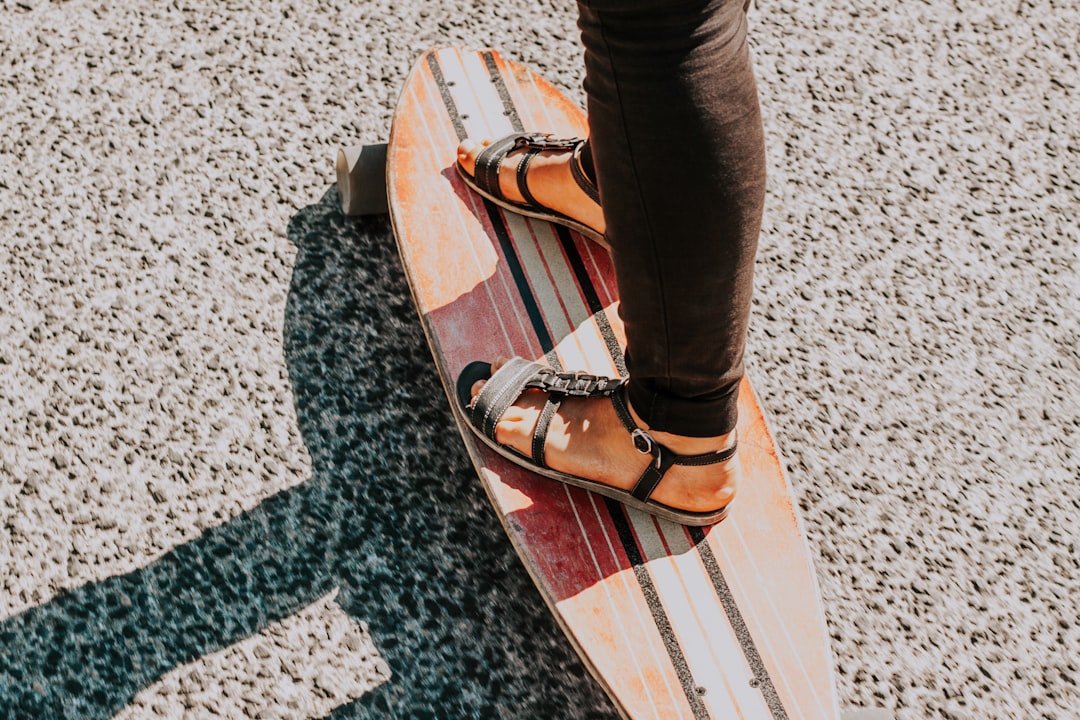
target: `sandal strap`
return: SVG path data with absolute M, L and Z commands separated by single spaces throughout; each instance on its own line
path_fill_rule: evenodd
M 553 396 L 572 397 L 612 397 L 627 382 L 622 378 L 613 378 L 576 371 L 574 372 L 556 371 L 552 368 L 534 363 L 539 369 L 535 379 L 528 387 L 539 389 Z
M 534 206 L 544 207 L 536 199 L 528 188 L 526 177 L 529 166 L 534 158 L 543 151 L 531 147 L 522 157 L 516 169 L 516 178 L 519 191 L 526 202 Z
M 599 204 L 600 200 L 596 185 L 589 178 L 582 165 L 581 154 L 586 141 L 580 138 L 556 138 L 551 134 L 527 133 L 507 135 L 484 148 L 477 157 L 473 176 L 477 186 L 485 192 L 496 197 L 503 197 L 499 184 L 499 170 L 507 155 L 514 150 L 523 149 L 528 150 L 518 164 L 516 171 L 517 184 L 523 198 L 530 204 L 537 207 L 546 207 L 537 201 L 528 188 L 526 178 L 528 168 L 535 156 L 546 150 L 571 150 L 570 168 L 572 177 L 581 189 L 595 202 Z
M 539 366 L 537 379 L 526 384 L 548 393 L 548 399 L 538 419 L 533 435 L 531 448 L 533 461 L 542 467 L 547 467 L 545 457 L 546 440 L 550 424 L 565 397 L 611 397 L 624 384 L 624 380 L 578 372 L 557 372 L 549 367 Z
M 719 451 L 692 455 L 683 455 L 676 453 L 655 440 L 648 432 L 640 428 L 633 419 L 627 406 L 624 393 L 618 393 L 610 396 L 616 412 L 624 426 L 630 432 L 635 448 L 641 453 L 651 455 L 652 461 L 639 478 L 631 492 L 632 496 L 643 503 L 649 498 L 670 468 L 675 465 L 692 466 L 703 466 L 724 462 L 732 458 L 738 449 L 737 431 L 733 443 L 727 448 Z
M 551 134 L 534 133 L 517 137 L 517 143 L 513 149 L 524 147 L 537 152 L 541 152 L 545 150 L 571 150 L 571 156 L 569 164 L 571 175 L 581 190 L 587 194 L 593 202 L 600 204 L 600 198 L 597 186 L 589 177 L 583 166 L 581 156 L 586 143 L 585 139 L 575 137 L 571 138 L 556 138 Z M 534 206 L 543 206 L 534 200 L 525 183 L 524 176 L 531 158 L 518 166 L 518 185 L 522 195 Z
M 498 422 L 509 406 L 527 389 L 537 389 L 547 393 L 550 401 L 560 401 L 566 397 L 612 397 L 625 383 L 625 379 L 600 376 L 579 372 L 561 372 L 535 362 L 516 357 L 508 361 L 486 381 L 480 392 L 473 400 L 470 406 L 470 421 L 488 438 L 495 440 L 495 429 Z M 546 427 L 537 426 L 546 435 Z
M 547 467 L 545 459 L 545 452 L 546 440 L 551 421 L 561 404 L 561 398 L 557 399 L 550 396 L 541 412 L 534 430 L 532 441 L 532 456 L 535 463 L 542 467 Z
M 521 135 L 508 135 L 492 143 L 482 150 L 477 157 L 474 174 L 475 183 L 484 191 L 497 197 L 502 197 L 499 187 L 499 169 L 507 154 L 515 148 Z
M 584 169 L 581 158 L 582 152 L 586 142 L 582 139 L 575 147 L 571 157 L 570 168 L 572 176 L 579 187 L 583 191 L 589 196 L 592 201 L 600 205 L 600 198 L 597 186 L 588 176 Z
M 539 150 L 573 150 L 586 141 L 576 137 L 566 138 L 557 138 L 551 133 L 525 133 L 515 136 L 516 146 Z
M 516 357 L 510 360 L 487 379 L 483 387 L 470 404 L 470 420 L 475 427 L 491 440 L 496 440 L 495 432 L 498 421 L 509 407 L 526 388 L 530 380 L 534 378 L 539 366 L 522 358 Z

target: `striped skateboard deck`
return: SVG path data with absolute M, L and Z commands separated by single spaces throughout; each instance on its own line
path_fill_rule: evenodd
M 745 477 L 729 518 L 711 528 L 691 529 L 657 519 L 591 493 L 542 478 L 509 463 L 477 441 L 454 410 L 468 452 L 511 541 L 544 598 L 588 668 L 625 718 L 719 718 L 833 720 L 839 716 L 832 667 L 820 598 L 808 550 L 777 452 L 751 385 L 745 380 L 741 391 L 739 433 Z M 390 215 L 415 302 L 452 406 L 454 378 L 472 360 L 518 355 L 563 368 L 608 375 L 625 374 L 617 293 L 609 255 L 597 245 L 563 228 L 507 213 L 467 189 L 455 170 L 455 148 L 462 138 L 495 138 L 519 129 L 582 137 L 588 132 L 582 111 L 536 74 L 491 52 L 444 48 L 421 55 L 407 79 L 396 110 L 386 163 Z

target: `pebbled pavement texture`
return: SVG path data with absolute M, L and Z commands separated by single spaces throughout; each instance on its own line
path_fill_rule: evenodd
M 415 55 L 433 45 L 491 46 L 532 65 L 580 100 L 581 68 L 572 4 L 561 0 L 406 2 L 3 0 L 0 23 L 0 718 L 613 718 L 613 711 L 567 645 L 509 546 L 462 450 L 409 296 L 386 218 L 344 219 L 336 206 L 332 160 L 337 147 L 386 138 L 397 90 Z M 1080 88 L 1080 9 L 1070 0 L 920 0 L 910 3 L 762 0 L 749 15 L 769 146 L 769 190 L 749 347 L 751 371 L 764 396 L 810 535 L 837 664 L 842 704 L 891 708 L 898 719 L 1079 718 L 1080 608 Z

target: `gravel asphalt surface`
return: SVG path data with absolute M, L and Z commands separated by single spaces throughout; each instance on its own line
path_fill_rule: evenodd
M 397 91 L 415 55 L 434 45 L 492 46 L 537 68 L 579 100 L 582 70 L 572 5 L 564 0 L 404 1 L 0 0 L 0 718 L 613 718 L 612 709 L 569 649 L 509 546 L 462 450 L 406 287 L 386 218 L 344 219 L 337 208 L 332 161 L 338 146 L 386 138 Z M 768 140 L 770 181 L 749 344 L 750 361 L 804 514 L 820 579 L 844 705 L 891 707 L 899 719 L 1080 718 L 1080 70 L 1080 8 L 1074 0 L 761 0 L 750 14 Z

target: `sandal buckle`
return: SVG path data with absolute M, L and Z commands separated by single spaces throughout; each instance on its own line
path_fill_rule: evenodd
M 660 467 L 660 451 L 659 446 L 648 433 L 640 428 L 635 428 L 631 434 L 634 446 L 640 453 L 654 455 L 656 467 Z
M 572 376 L 565 373 L 554 373 L 552 377 L 546 381 L 544 389 L 550 394 L 564 396 L 570 394 L 570 384 L 572 380 Z
M 585 397 L 591 397 L 594 393 L 599 377 L 578 371 L 577 371 L 572 373 L 555 373 L 553 378 L 547 380 L 544 389 L 550 393 L 564 396 Z
M 546 368 L 538 373 L 536 380 L 530 383 L 528 387 L 535 387 L 551 394 L 566 397 L 610 397 L 625 383 L 623 378 L 612 378 L 579 371 L 571 372 L 557 372 L 550 368 Z
M 585 373 L 575 372 L 573 377 L 572 386 L 568 393 L 569 395 L 581 397 L 590 397 L 593 393 L 598 379 L 596 376 Z
M 578 138 L 555 138 L 553 134 L 549 133 L 530 133 L 518 136 L 515 142 L 515 149 L 525 148 L 542 150 L 561 149 L 567 150 L 572 149 L 582 141 Z
M 643 454 L 650 454 L 652 450 L 653 442 L 649 435 L 639 428 L 635 428 L 631 434 L 634 446 L 637 450 Z

